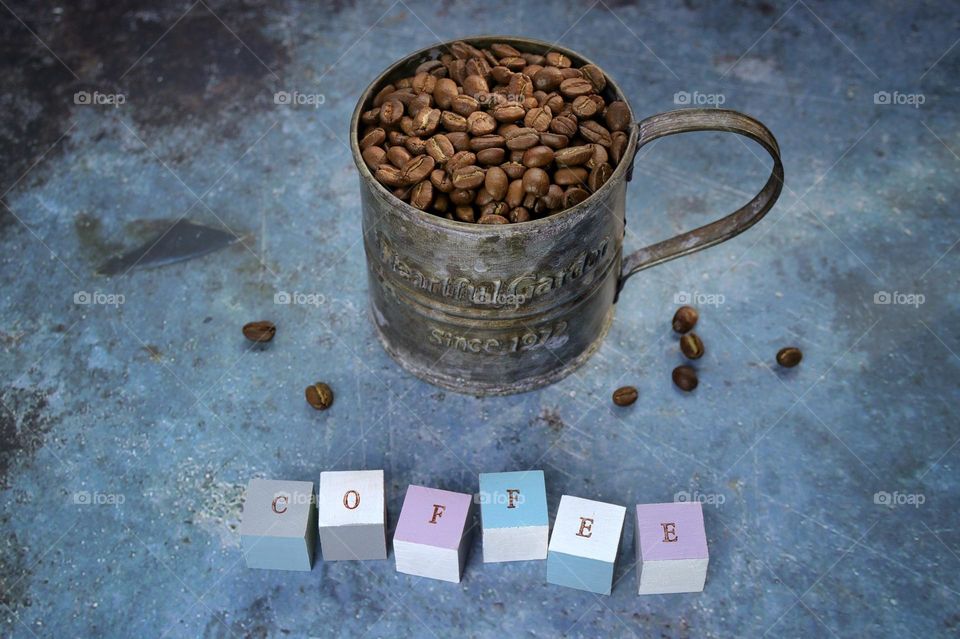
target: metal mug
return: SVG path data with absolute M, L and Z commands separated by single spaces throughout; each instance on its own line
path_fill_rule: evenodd
M 720 109 L 684 109 L 658 114 L 638 122 L 632 113 L 628 148 L 609 180 L 580 204 L 547 217 L 510 225 L 484 225 L 463 223 L 418 210 L 397 198 L 374 178 L 362 158 L 358 142 L 359 119 L 383 85 L 411 74 L 420 63 L 437 57 L 451 42 L 420 50 L 395 63 L 374 80 L 361 97 L 351 119 L 350 143 L 360 179 L 363 237 L 367 263 L 372 319 L 381 343 L 401 367 L 428 382 L 453 391 L 478 395 L 500 395 L 527 391 L 559 381 L 585 362 L 603 341 L 613 317 L 615 303 L 625 280 L 639 271 L 722 242 L 746 230 L 765 215 L 780 195 L 784 175 L 778 145 L 770 131 L 760 122 L 742 113 Z M 626 184 L 631 178 L 633 158 L 639 148 L 660 137 L 691 131 L 728 131 L 752 138 L 773 156 L 773 169 L 764 187 L 749 203 L 720 220 L 622 256 Z M 540 41 L 516 37 L 482 36 L 463 39 L 478 48 L 502 41 L 523 52 L 544 53 L 558 50 L 579 66 L 591 62 L 575 52 Z M 606 98 L 628 101 L 617 84 L 607 75 Z

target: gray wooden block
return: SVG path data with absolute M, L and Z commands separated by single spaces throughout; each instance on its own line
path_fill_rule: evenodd
M 312 482 L 257 479 L 252 479 L 249 483 L 245 494 L 240 529 L 242 551 L 248 568 L 306 571 L 311 571 L 314 557 L 317 529 L 317 511 Z
M 384 473 L 382 469 L 361 471 L 329 471 L 321 473 L 318 493 L 319 531 L 323 560 L 354 560 L 383 559 L 387 558 L 386 537 L 386 507 Z

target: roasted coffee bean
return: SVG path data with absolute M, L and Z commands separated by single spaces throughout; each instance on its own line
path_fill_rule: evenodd
M 785 347 L 778 352 L 776 356 L 776 360 L 779 365 L 784 367 L 791 368 L 797 366 L 801 361 L 803 356 L 801 350 L 796 347 Z
M 672 373 L 672 379 L 675 385 L 682 390 L 688 392 L 692 391 L 698 386 L 698 380 L 696 372 L 694 368 L 686 365 L 682 365 L 675 368 Z
M 554 151 L 549 147 L 542 145 L 529 148 L 524 152 L 522 158 L 522 164 L 530 168 L 541 168 L 550 164 L 554 158 Z
M 591 142 L 599 144 L 605 147 L 609 147 L 612 141 L 610 133 L 608 130 L 597 122 L 588 120 L 579 125 L 579 130 L 582 136 Z
M 453 145 L 449 140 L 445 134 L 436 134 L 426 141 L 426 152 L 435 160 L 437 164 L 442 166 L 448 162 L 455 152 Z
M 324 410 L 330 407 L 334 400 L 333 392 L 328 384 L 321 382 L 318 382 L 306 388 L 305 393 L 306 400 L 309 405 L 315 409 L 320 410 Z
M 562 186 L 581 185 L 586 184 L 588 176 L 587 169 L 580 167 L 564 167 L 557 170 L 554 175 L 554 179 L 555 183 Z
M 459 205 L 454 210 L 454 217 L 461 222 L 472 223 L 476 221 L 475 212 L 472 206 L 468 205 Z
M 689 333 L 682 335 L 679 342 L 682 353 L 689 359 L 699 359 L 704 353 L 704 347 L 701 339 L 694 332 L 689 332 Z
M 468 165 L 455 170 L 452 175 L 452 182 L 456 189 L 475 189 L 485 182 L 485 172 L 481 167 L 474 165 Z
M 629 108 L 625 102 L 621 101 L 614 101 L 608 105 L 604 113 L 604 120 L 611 131 L 624 131 L 629 127 L 630 119 Z
M 593 152 L 592 148 L 588 145 L 581 145 L 560 149 L 555 152 L 554 159 L 558 167 L 567 167 L 578 166 L 584 164 L 591 159 Z
M 412 157 L 412 154 L 403 146 L 394 145 L 389 148 L 386 153 L 386 159 L 396 167 L 401 169 L 405 167 Z
M 587 180 L 588 187 L 592 192 L 596 192 L 611 177 L 613 170 L 611 166 L 606 163 L 602 163 L 594 168 L 590 173 Z
M 386 153 L 382 147 L 376 146 L 371 146 L 362 151 L 362 157 L 369 168 L 374 170 L 386 161 Z
M 509 220 L 501 215 L 491 214 L 481 216 L 477 223 L 482 224 L 508 224 Z
M 634 404 L 638 397 L 638 392 L 636 388 L 632 386 L 624 386 L 615 390 L 612 395 L 612 401 L 618 406 L 625 407 Z
M 359 143 L 364 162 L 395 196 L 420 208 L 454 220 L 495 216 L 514 222 L 548 215 L 578 204 L 609 180 L 626 153 L 631 115 L 625 101 L 605 101 L 608 81 L 596 65 L 575 66 L 570 58 L 556 51 L 542 54 L 521 52 L 503 42 L 481 49 L 461 40 L 431 60 L 421 61 L 413 75 L 399 78 L 380 89 L 360 117 Z M 455 207 L 468 208 L 470 215 L 455 213 Z
M 412 158 L 404 167 L 402 171 L 402 180 L 404 185 L 412 185 L 425 179 L 435 169 L 435 161 L 430 155 L 420 155 Z
M 529 168 L 524 174 L 522 180 L 523 188 L 524 192 L 540 197 L 547 194 L 550 184 L 550 177 L 543 169 L 537 168 Z
M 254 321 L 244 325 L 242 329 L 243 335 L 250 341 L 262 343 L 271 341 L 275 335 L 276 331 L 276 326 L 271 321 Z
M 695 308 L 688 306 L 681 306 L 676 312 L 672 321 L 672 327 L 675 332 L 682 334 L 689 332 L 697 323 L 699 315 Z
M 506 173 L 499 167 L 493 166 L 487 170 L 484 182 L 484 187 L 494 200 L 499 201 L 504 200 L 509 184 L 509 179 Z
M 530 220 L 530 215 L 528 210 L 522 206 L 511 209 L 509 213 L 508 218 L 511 223 L 518 223 L 525 222 Z
M 604 74 L 600 68 L 592 64 L 587 64 L 580 68 L 583 77 L 590 81 L 594 92 L 598 93 L 602 92 L 606 85 L 606 79 Z

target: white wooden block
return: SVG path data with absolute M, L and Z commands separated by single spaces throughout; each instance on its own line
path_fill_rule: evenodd
M 561 499 L 550 540 L 547 561 L 547 582 L 606 595 L 611 593 L 615 563 L 624 523 L 626 509 L 622 506 L 564 495 Z
M 248 568 L 306 571 L 311 571 L 315 551 L 317 511 L 312 482 L 251 479 L 245 493 L 240 525 L 241 547 Z
M 327 471 L 321 473 L 318 494 L 318 522 L 321 547 L 324 561 L 382 559 L 387 558 L 386 535 L 386 507 L 384 473 L 382 469 L 361 471 Z
M 639 594 L 656 594 L 701 592 L 704 587 L 709 558 L 701 503 L 697 501 L 637 505 L 636 547 Z

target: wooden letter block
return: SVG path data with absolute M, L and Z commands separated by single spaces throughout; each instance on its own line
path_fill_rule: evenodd
M 314 557 L 317 526 L 317 511 L 312 482 L 253 479 L 249 482 L 245 495 L 240 526 L 241 545 L 248 568 L 306 571 L 311 571 Z
M 549 524 L 544 474 L 541 470 L 479 474 L 479 496 L 482 526 L 483 559 L 485 563 L 543 559 L 547 556 Z
M 453 582 L 460 582 L 471 540 L 473 505 L 471 495 L 414 485 L 410 485 L 406 493 L 393 541 L 397 572 Z
M 386 536 L 386 508 L 384 474 L 383 470 L 362 471 L 329 471 L 321 473 L 318 492 L 319 532 L 322 554 L 325 561 L 348 560 L 387 559 Z
M 701 592 L 704 586 L 708 564 L 708 554 L 702 508 L 700 501 L 690 502 L 647 504 L 637 505 L 636 547 L 639 594 L 653 594 Z
M 564 495 L 561 499 L 549 545 L 547 564 L 547 582 L 550 583 L 607 595 L 611 594 L 615 562 L 619 547 L 626 511 L 626 507 Z

